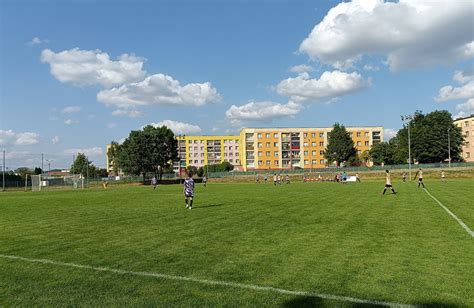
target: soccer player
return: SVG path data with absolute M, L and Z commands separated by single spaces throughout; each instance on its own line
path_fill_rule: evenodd
M 155 190 L 157 186 L 157 180 L 155 176 L 153 176 L 152 180 L 151 178 L 151 183 L 153 186 L 153 190 Z
M 285 177 L 286 184 L 289 184 L 290 182 L 289 176 L 288 173 Z
M 356 176 L 356 180 L 357 182 L 361 182 L 360 177 L 358 173 L 356 173 L 355 176 Z
M 257 173 L 255 181 L 258 185 L 260 182 L 259 176 Z
M 391 181 L 391 179 L 390 175 L 389 170 L 385 170 L 386 174 L 386 181 L 384 189 L 381 195 L 384 195 L 388 187 L 389 188 L 392 190 L 392 194 L 396 194 L 395 190 L 393 188 Z
M 417 175 L 418 175 L 418 186 L 417 186 L 419 189 L 420 185 L 422 185 L 424 189 L 425 187 L 425 186 L 423 182 L 423 172 L 421 168 L 419 168 L 419 169 L 415 175 L 415 179 L 414 177 L 415 180 Z
M 405 171 L 404 173 L 403 171 L 402 176 L 403 183 L 406 183 L 406 179 L 407 175 Z
M 441 172 L 441 181 L 443 181 L 443 183 L 446 179 L 445 171 L 443 169 Z
M 192 173 L 188 173 L 188 177 L 185 179 L 183 187 L 183 191 L 185 196 L 186 209 L 192 209 L 194 189 L 194 182 Z
M 281 183 L 281 176 L 282 175 L 278 174 L 277 179 L 278 184 L 280 185 Z
M 275 186 L 277 185 L 277 177 L 276 172 L 273 177 L 273 181 Z
M 205 174 L 202 180 L 202 181 L 204 185 L 205 188 L 207 184 L 207 177 Z

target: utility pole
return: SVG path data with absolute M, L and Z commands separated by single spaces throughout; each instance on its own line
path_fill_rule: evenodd
M 449 127 L 447 131 L 448 133 L 448 168 L 451 168 L 451 160 L 450 145 L 450 129 Z
M 5 189 L 5 161 L 6 153 L 4 149 L 3 154 L 3 166 L 2 171 L 3 175 L 2 182 L 2 190 L 4 193 Z
M 51 163 L 53 160 L 46 159 L 46 160 L 48 163 L 48 173 L 52 172 L 51 171 Z
M 44 156 L 42 152 L 41 154 L 41 174 L 43 174 L 44 166 L 43 168 L 44 160 Z

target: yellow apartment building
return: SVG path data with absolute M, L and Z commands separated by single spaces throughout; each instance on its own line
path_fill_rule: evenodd
M 459 118 L 454 121 L 455 125 L 461 128 L 465 139 L 465 142 L 462 148 L 462 156 L 465 161 L 470 162 L 474 162 L 474 114 L 467 117 Z
M 193 166 L 200 167 L 207 165 L 218 164 L 226 161 L 236 166 L 240 166 L 239 143 L 239 136 L 230 135 L 220 136 L 189 136 L 177 136 L 178 144 L 178 154 L 180 159 L 181 167 Z M 175 170 L 178 171 L 178 163 L 175 163 Z
M 332 130 L 332 126 L 325 128 L 245 128 L 240 131 L 240 161 L 244 170 L 262 170 L 275 169 L 308 168 L 323 168 L 328 165 L 323 156 L 328 140 L 328 133 Z M 376 143 L 383 142 L 383 127 L 378 126 L 376 127 L 345 127 L 354 141 L 358 154 L 370 149 Z

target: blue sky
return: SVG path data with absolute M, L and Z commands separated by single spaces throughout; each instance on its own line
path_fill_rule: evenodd
M 444 2 L 406 1 L 386 3 L 380 0 L 354 1 L 342 4 L 338 1 L 62 1 L 5 1 L 1 2 L 0 147 L 9 152 L 7 168 L 39 165 L 42 151 L 54 167 L 68 167 L 73 155 L 79 151 L 86 152 L 97 165 L 105 166 L 105 144 L 126 137 L 130 131 L 152 123 L 166 123 L 178 133 L 197 134 L 220 134 L 237 133 L 241 127 L 300 127 L 329 126 L 336 122 L 351 126 L 385 126 L 388 135 L 401 126 L 400 115 L 420 110 L 426 112 L 445 108 L 458 117 L 474 113 L 474 23 L 474 6 L 471 1 Z

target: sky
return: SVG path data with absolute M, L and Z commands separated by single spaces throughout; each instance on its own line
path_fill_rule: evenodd
M 7 169 L 41 166 L 41 152 L 45 168 L 68 168 L 77 152 L 85 153 L 97 166 L 105 167 L 105 144 L 125 139 L 130 132 L 146 125 L 167 125 L 177 134 L 237 134 L 242 127 L 327 127 L 337 122 L 349 126 L 384 126 L 387 140 L 402 126 L 400 115 L 446 109 L 456 117 L 474 114 L 474 3 L 469 0 L 406 1 L 356 0 L 347 2 L 294 0 L 179 1 L 92 1 L 0 0 L 0 150 L 6 150 Z

